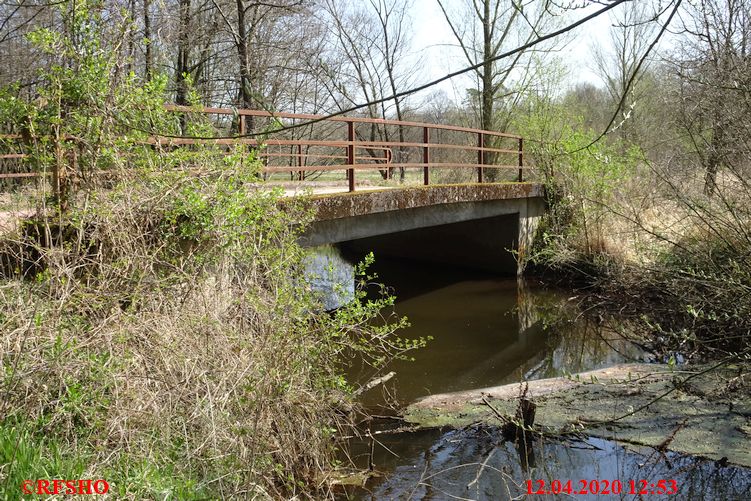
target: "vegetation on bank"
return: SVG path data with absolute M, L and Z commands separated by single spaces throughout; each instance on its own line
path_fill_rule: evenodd
M 331 493 L 327 477 L 337 466 L 334 434 L 350 425 L 353 389 L 343 378 L 345 361 L 356 356 L 378 367 L 420 343 L 403 341 L 395 335 L 405 320 L 381 317 L 394 298 L 366 299 L 363 294 L 333 314 L 324 313 L 303 277 L 306 254 L 295 242 L 310 216 L 304 202 L 279 204 L 280 193 L 258 186 L 258 162 L 240 148 L 231 155 L 216 147 L 165 149 L 143 145 L 151 130 L 205 132 L 211 126 L 196 122 L 182 123 L 162 110 L 166 80 L 156 76 L 145 86 L 120 66 L 115 56 L 101 49 L 96 31 L 98 18 L 81 5 L 69 20 L 72 39 L 50 30 L 38 30 L 30 39 L 52 59 L 41 97 L 33 103 L 16 100 L 10 92 L 0 98 L 0 116 L 23 133 L 38 171 L 49 172 L 62 164 L 68 176 L 68 191 L 58 200 L 45 182 L 34 199 L 37 214 L 14 234 L 3 235 L 0 311 L 0 498 L 18 499 L 24 479 L 107 479 L 116 499 L 166 499 L 325 497 Z
M 660 133 L 674 141 L 667 159 L 664 142 L 659 148 L 637 138 L 624 139 L 615 135 L 600 136 L 596 129 L 586 126 L 578 108 L 565 101 L 543 99 L 530 104 L 529 114 L 519 122 L 529 136 L 530 151 L 542 180 L 546 183 L 549 210 L 543 219 L 529 265 L 533 271 L 578 287 L 587 307 L 601 307 L 640 319 L 650 329 L 655 350 L 667 353 L 679 352 L 686 358 L 696 361 L 727 355 L 748 362 L 751 343 L 751 190 L 747 181 L 750 173 L 745 140 L 730 144 L 721 153 L 724 167 L 711 182 L 706 179 L 705 151 L 696 149 L 696 144 L 677 141 L 682 136 L 678 119 L 667 114 Z M 751 114 L 751 109 L 738 109 L 736 115 Z M 627 126 L 639 127 L 638 121 Z

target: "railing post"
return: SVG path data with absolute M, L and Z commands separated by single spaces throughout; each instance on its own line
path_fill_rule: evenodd
M 243 114 L 238 114 L 238 132 L 239 136 L 245 136 L 246 131 L 245 124 L 245 118 Z M 240 162 L 241 168 L 244 164 L 245 144 L 241 142 L 240 152 L 241 151 Z M 241 137 L 240 140 L 245 139 Z
M 424 172 L 423 170 L 424 178 L 424 185 L 429 185 L 429 168 L 428 164 L 430 163 L 430 150 L 428 144 L 430 140 L 430 135 L 428 127 L 424 127 L 423 134 L 423 139 L 424 145 L 423 150 L 423 154 Z
M 347 121 L 348 131 L 348 136 L 347 157 L 349 167 L 348 172 L 348 176 L 349 192 L 355 192 L 355 175 L 354 171 L 355 155 L 355 148 L 354 144 L 355 138 L 355 127 L 354 122 L 351 120 Z
M 390 148 L 386 150 L 386 161 L 387 165 L 392 163 L 392 155 L 391 150 Z M 387 179 L 389 180 L 393 179 L 393 167 L 388 166 L 386 170 Z M 401 158 L 401 155 L 398 156 Z
M 300 181 L 304 180 L 304 172 L 302 169 L 303 164 L 302 155 L 302 145 L 298 143 L 297 148 L 297 164 L 300 169 L 299 174 L 299 179 Z
M 482 132 L 478 132 L 478 183 L 483 183 L 483 166 L 485 163 L 484 139 L 484 135 Z
M 523 139 L 524 138 L 520 137 L 518 143 L 518 165 L 519 169 L 518 174 L 518 181 L 523 183 Z
M 389 148 L 385 150 L 385 162 L 387 166 L 386 170 L 387 174 L 387 179 L 392 179 L 393 177 L 393 167 L 389 167 L 393 162 L 393 157 L 392 150 Z

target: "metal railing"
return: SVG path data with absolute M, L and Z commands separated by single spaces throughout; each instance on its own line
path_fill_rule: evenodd
M 7 170 L 18 170 L 19 165 L 28 155 L 24 153 L 23 140 L 21 134 L 0 134 L 0 144 L 3 148 L 0 152 L 0 179 L 26 178 L 39 176 L 39 173 L 31 172 L 6 172 Z
M 428 186 L 435 172 L 450 169 L 464 172 L 463 181 L 486 182 L 490 170 L 514 170 L 514 181 L 524 181 L 524 141 L 521 136 L 485 130 L 440 124 L 345 116 L 328 117 L 321 115 L 290 113 L 273 113 L 265 111 L 227 108 L 201 108 L 167 105 L 166 110 L 179 115 L 183 126 L 198 115 L 211 124 L 217 137 L 176 137 L 154 136 L 145 142 L 153 147 L 175 147 L 212 144 L 224 147 L 247 146 L 254 149 L 257 157 L 263 162 L 262 175 L 271 180 L 279 173 L 288 173 L 291 180 L 317 179 L 327 173 L 341 170 L 345 175 L 349 191 L 355 191 L 358 171 L 377 172 L 380 179 L 390 180 L 398 168 L 401 178 L 405 172 L 421 171 L 417 181 Z M 21 135 L 1 135 L 5 145 L 16 140 L 21 147 L 0 152 L 0 161 L 23 161 L 27 154 L 23 152 Z M 35 177 L 44 174 L 35 172 L 7 172 L 0 172 L 0 179 Z

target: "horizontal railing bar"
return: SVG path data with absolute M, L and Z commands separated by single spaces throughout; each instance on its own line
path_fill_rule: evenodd
M 35 172 L 30 173 L 20 173 L 0 174 L 0 179 L 19 178 L 37 177 L 44 176 L 48 176 L 52 174 L 48 172 L 43 173 Z
M 255 156 L 262 157 L 281 157 L 304 158 L 309 157 L 329 159 L 339 159 L 346 160 L 348 156 L 344 155 L 329 155 L 310 153 L 304 153 L 300 154 L 294 153 L 273 153 L 263 152 L 258 154 Z M 368 158 L 367 156 L 362 158 Z
M 341 148 L 347 147 L 350 143 L 346 141 L 310 140 L 271 140 L 261 141 L 253 139 L 205 139 L 201 140 L 185 138 L 176 138 L 160 140 L 156 138 L 150 138 L 147 144 L 159 144 L 163 146 L 176 145 L 210 144 L 221 145 L 231 145 L 242 144 L 254 146 L 261 144 L 268 146 L 313 146 Z M 355 148 L 379 149 L 384 150 L 396 147 L 403 147 L 447 149 L 474 151 L 482 150 L 488 152 L 519 155 L 519 150 L 515 150 L 469 145 L 461 145 L 442 143 L 402 142 L 395 141 L 353 141 Z
M 213 144 L 218 145 L 236 145 L 241 144 L 255 146 L 259 144 L 270 146 L 324 146 L 342 148 L 349 146 L 349 142 L 345 141 L 309 140 L 302 142 L 299 140 L 272 140 L 260 141 L 253 139 L 236 139 L 228 138 L 206 139 L 199 140 L 186 138 L 167 138 L 163 139 L 155 138 L 150 138 L 143 143 L 148 144 L 166 146 Z
M 397 168 L 401 167 L 408 168 L 428 167 L 445 168 L 476 168 L 481 167 L 495 169 L 518 169 L 518 166 L 510 165 L 470 164 L 460 164 L 440 163 L 436 164 L 414 163 L 403 163 L 401 164 L 361 164 L 349 165 L 345 164 L 325 166 L 283 166 L 265 167 L 260 170 L 267 173 L 304 171 L 306 172 L 327 171 L 332 171 L 352 169 L 361 170 L 382 170 L 385 168 Z M 22 173 L 0 174 L 0 179 L 17 178 L 24 178 L 46 176 L 51 176 L 50 172 L 41 173 L 33 172 L 31 173 Z M 90 173 L 96 175 L 110 174 L 114 172 L 123 172 L 114 170 L 103 170 Z M 524 167 L 528 171 L 531 167 Z M 132 169 L 127 169 L 124 171 L 132 171 Z
M 392 146 L 415 147 L 424 147 L 473 151 L 483 150 L 487 152 L 507 154 L 519 154 L 519 150 L 509 150 L 496 148 L 435 143 L 368 142 L 355 142 L 354 146 L 358 148 L 379 150 L 383 151 L 393 149 Z M 227 139 L 205 140 L 174 139 L 165 141 L 149 140 L 144 144 L 167 146 L 176 145 L 210 144 L 223 145 L 245 144 L 257 145 L 257 140 L 231 140 Z M 271 140 L 261 143 L 270 146 L 312 146 L 342 148 L 349 146 L 347 142 L 335 141 L 311 141 L 281 140 Z M 347 159 L 346 155 L 327 155 L 311 153 L 304 153 L 300 156 L 308 156 L 320 158 L 340 158 Z M 1 154 L 0 159 L 15 159 L 26 158 L 28 154 Z M 257 156 L 283 156 L 296 157 L 301 155 L 293 153 L 277 153 L 273 154 L 261 153 Z
M 477 168 L 479 167 L 493 169 L 519 169 L 518 165 L 481 164 L 450 163 L 395 163 L 391 164 L 388 164 L 388 167 L 394 167 L 415 168 L 419 167 L 442 168 Z M 523 168 L 527 170 L 527 167 Z
M 488 152 L 505 153 L 518 155 L 519 151 L 517 148 L 513 150 L 487 147 L 481 147 L 474 145 L 462 145 L 443 143 L 428 143 L 416 142 L 380 141 L 356 141 L 354 146 L 359 147 L 375 148 L 375 146 L 369 146 L 372 145 L 383 145 L 391 147 L 399 146 L 406 147 L 422 148 L 426 147 L 444 149 L 458 149 L 472 151 L 476 151 L 480 150 Z
M 313 171 L 331 171 L 352 169 L 359 170 L 382 170 L 388 168 L 397 168 L 401 167 L 408 168 L 424 167 L 449 168 L 477 168 L 479 167 L 493 169 L 510 169 L 519 170 L 518 165 L 473 164 L 449 163 L 396 163 L 392 164 L 355 164 L 353 165 L 345 164 L 325 166 L 280 166 L 264 167 L 261 171 L 266 172 Z M 525 166 L 524 169 L 530 169 Z

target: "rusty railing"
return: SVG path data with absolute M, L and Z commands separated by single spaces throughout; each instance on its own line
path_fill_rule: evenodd
M 174 137 L 154 136 L 148 142 L 151 146 L 176 147 L 199 144 L 212 144 L 227 147 L 242 145 L 256 149 L 256 156 L 263 161 L 262 173 L 265 179 L 273 181 L 280 172 L 289 174 L 289 180 L 338 180 L 325 177 L 340 170 L 344 175 L 349 191 L 356 191 L 356 178 L 371 183 L 391 179 L 397 169 L 403 181 L 410 171 L 420 184 L 429 185 L 436 172 L 457 171 L 461 174 L 443 175 L 439 182 L 486 182 L 488 171 L 513 171 L 513 181 L 524 181 L 524 142 L 522 136 L 478 129 L 438 124 L 345 116 L 329 117 L 318 115 L 290 113 L 273 113 L 264 111 L 226 108 L 197 108 L 168 105 L 166 109 L 179 115 L 183 124 L 196 115 L 215 118 L 209 121 L 217 131 L 217 138 Z M 0 161 L 22 161 L 26 157 L 21 148 L 8 152 L 0 151 Z M 8 172 L 6 167 L 0 173 L 0 179 L 36 177 L 44 174 L 33 172 Z M 22 144 L 22 136 L 6 135 L 1 139 L 16 140 Z M 371 179 L 376 172 L 376 180 Z

